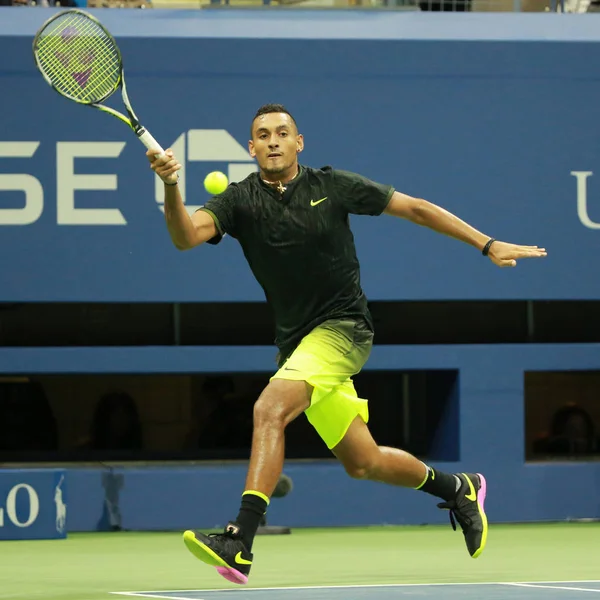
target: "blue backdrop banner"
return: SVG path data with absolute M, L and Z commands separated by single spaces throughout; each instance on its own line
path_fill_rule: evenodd
M 498 270 L 471 247 L 393 217 L 352 217 L 366 292 L 370 299 L 600 299 L 594 259 L 600 250 L 600 190 L 594 170 L 600 162 L 600 126 L 593 100 L 600 95 L 598 29 L 591 31 L 592 14 L 577 24 L 560 15 L 497 15 L 492 23 L 475 15 L 353 14 L 333 11 L 280 14 L 236 11 L 99 11 L 99 16 L 116 35 L 123 53 L 130 97 L 142 121 L 165 148 L 171 146 L 184 164 L 182 187 L 190 211 L 209 199 L 201 184 L 208 171 L 219 169 L 238 181 L 257 168 L 247 151 L 250 121 L 259 105 L 280 101 L 294 113 L 307 146 L 300 160 L 312 166 L 329 165 L 350 170 L 444 206 L 491 236 L 519 243 L 544 245 L 550 253 L 546 260 L 520 263 L 517 269 Z M 126 127 L 106 114 L 67 101 L 49 88 L 33 65 L 31 42 L 36 29 L 52 11 L 4 11 L 0 25 L 0 55 L 12 57 L 0 65 L 0 251 L 5 258 L 0 273 L 0 301 L 255 301 L 264 299 L 234 239 L 181 254 L 172 246 L 164 223 L 162 189 L 150 171 L 143 147 Z M 117 95 L 108 102 L 118 108 Z
M 64 469 L 1 469 L 0 474 L 0 540 L 35 539 L 54 539 L 65 538 L 67 534 L 67 487 Z

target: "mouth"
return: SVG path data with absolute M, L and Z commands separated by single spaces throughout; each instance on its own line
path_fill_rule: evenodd
M 275 158 L 280 157 L 283 155 L 280 153 L 269 153 L 268 156 L 268 158 Z

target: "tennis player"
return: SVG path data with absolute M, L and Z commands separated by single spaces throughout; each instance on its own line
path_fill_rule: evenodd
M 253 540 L 283 467 L 285 427 L 303 412 L 351 477 L 411 488 L 440 498 L 439 508 L 448 509 L 453 527 L 461 526 L 469 554 L 476 559 L 485 548 L 488 524 L 484 509 L 487 482 L 481 473 L 442 473 L 400 449 L 378 446 L 369 432 L 367 399 L 358 398 L 352 379 L 368 360 L 373 340 L 373 323 L 360 282 L 359 267 L 348 215 L 386 215 L 403 218 L 473 246 L 499 267 L 514 267 L 519 259 L 547 256 L 544 248 L 506 243 L 486 236 L 444 209 L 425 200 L 409 196 L 357 174 L 328 167 L 316 169 L 299 164 L 298 157 L 305 144 L 293 117 L 283 105 L 269 104 L 260 108 L 252 121 L 249 152 L 257 161 L 260 170 L 208 201 L 205 206 L 189 217 L 176 184 L 181 165 L 169 149 L 167 156 L 156 160 L 153 149 L 147 153 L 152 168 L 165 184 L 165 219 L 173 244 L 183 251 L 205 243 L 218 244 L 226 233 L 239 241 L 252 271 L 275 313 L 278 368 L 255 404 L 251 457 L 239 513 L 220 534 L 207 535 L 191 530 L 184 533 L 185 546 L 198 558 L 233 583 L 246 584 L 251 569 Z

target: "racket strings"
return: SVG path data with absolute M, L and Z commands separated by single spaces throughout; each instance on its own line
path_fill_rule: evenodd
M 56 79 L 56 84 L 61 87 L 63 92 L 79 100 L 88 101 L 98 100 L 108 95 L 114 88 L 118 82 L 119 66 L 120 68 L 118 53 L 114 52 L 111 41 L 102 30 L 91 21 L 84 18 L 68 19 L 49 39 L 48 49 Z
M 113 39 L 99 26 L 92 20 L 82 15 L 68 15 L 54 21 L 39 35 L 36 51 L 41 68 L 53 85 L 63 94 L 77 101 L 89 103 L 101 101 L 115 91 L 120 80 L 121 64 L 119 52 Z
M 99 99 L 109 93 L 116 83 L 111 73 L 119 68 L 118 54 L 111 52 L 110 46 L 111 42 L 103 31 L 88 19 L 76 17 L 67 19 L 50 35 L 44 38 L 48 40 L 46 56 L 51 59 L 57 83 L 65 92 L 82 100 L 90 98 Z

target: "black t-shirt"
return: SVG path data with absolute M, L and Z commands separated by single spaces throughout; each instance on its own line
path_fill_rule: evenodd
M 225 233 L 239 241 L 253 274 L 263 289 L 267 300 L 274 312 L 276 327 L 276 343 L 283 356 L 288 355 L 307 333 L 325 320 L 332 318 L 350 318 L 365 321 L 372 330 L 372 322 L 360 281 L 360 272 L 353 236 L 349 224 L 349 214 L 381 215 L 395 190 L 392 186 L 379 184 L 357 174 L 328 167 L 317 169 L 301 166 L 297 177 L 286 185 L 286 191 L 282 194 L 261 179 L 259 173 L 253 173 L 241 182 L 230 184 L 225 192 L 210 199 L 203 208 L 214 217 L 219 234 L 208 243 L 219 243 Z

